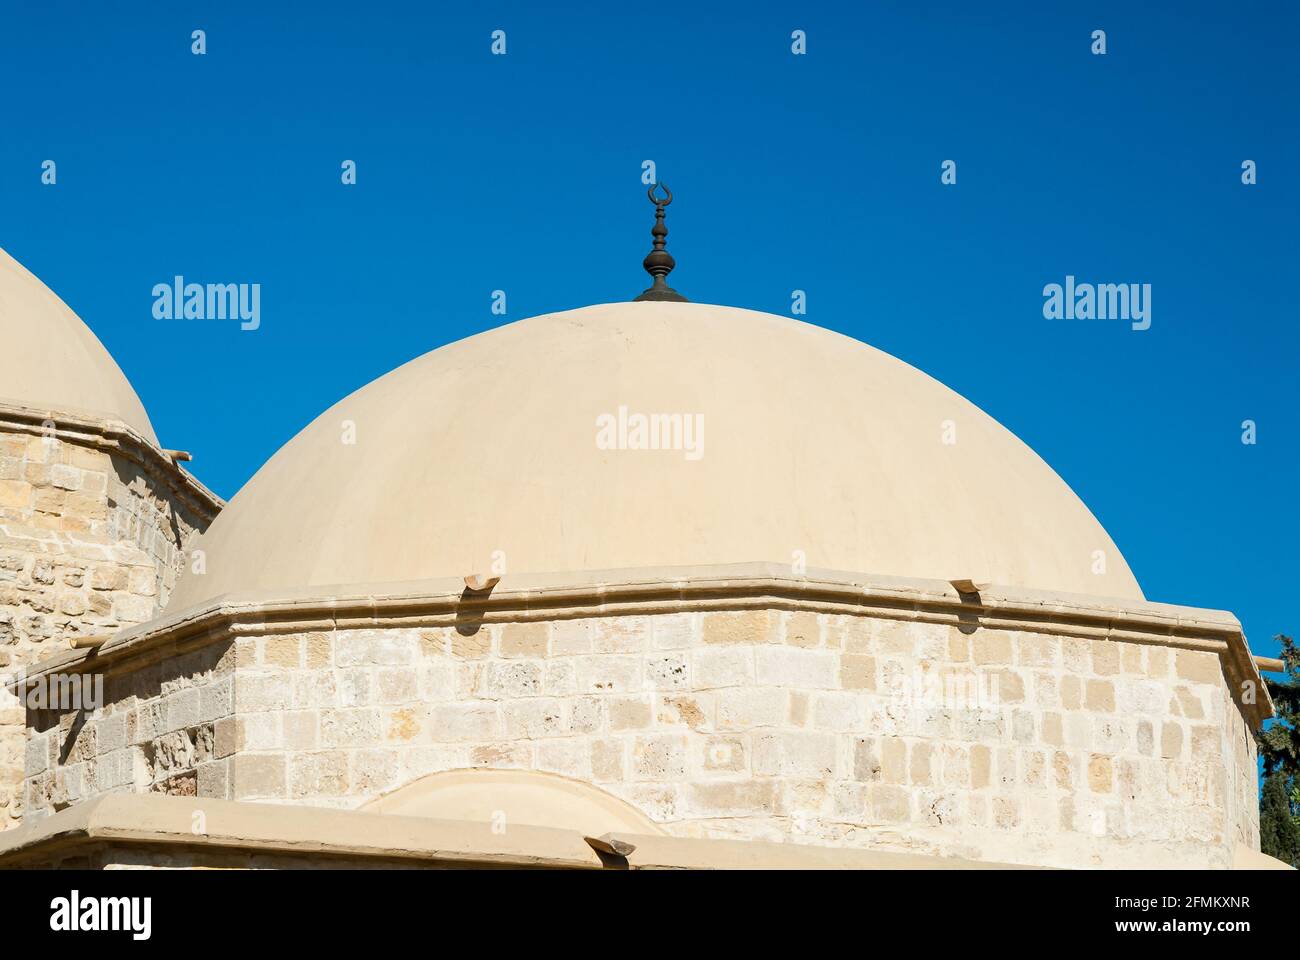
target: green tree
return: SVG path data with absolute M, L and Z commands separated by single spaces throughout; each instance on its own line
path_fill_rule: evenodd
M 1260 800 L 1261 851 L 1300 868 L 1300 651 L 1290 636 L 1280 635 L 1276 638 L 1281 645 L 1285 679 L 1277 680 L 1266 677 L 1265 682 L 1276 709 L 1277 718 L 1256 735 L 1264 777 Z

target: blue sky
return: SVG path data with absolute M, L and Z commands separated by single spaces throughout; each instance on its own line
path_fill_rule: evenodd
M 511 319 L 636 295 L 651 221 L 639 174 L 649 158 L 675 193 L 669 246 L 680 264 L 671 281 L 692 299 L 788 314 L 792 289 L 807 290 L 809 320 L 881 347 L 954 387 L 1023 438 L 1066 479 L 1110 531 L 1151 599 L 1234 610 L 1258 651 L 1273 652 L 1272 634 L 1300 630 L 1296 598 L 1297 350 L 1297 5 L 1290 3 L 896 3 L 847 4 L 224 3 L 12 4 L 0 35 L 0 78 L 9 94 L 0 146 L 0 243 L 55 290 L 94 328 L 139 390 L 164 445 L 192 450 L 196 474 L 227 498 L 285 441 L 334 401 L 417 354 L 496 325 L 489 295 L 504 288 Z M 195 280 L 261 283 L 263 327 L 154 320 L 150 289 L 178 273 Z M 1152 326 L 1043 319 L 1042 287 L 1065 278 L 1152 284 Z M 507 56 L 489 54 L 492 30 L 507 31 Z M 340 163 L 356 160 L 358 185 L 340 185 Z M 807 31 L 807 55 L 790 54 L 791 30 Z M 958 184 L 940 185 L 940 163 L 957 161 Z M 39 183 L 44 159 L 59 164 L 56 187 Z M 207 31 L 207 55 L 190 54 L 190 32 Z M 1107 55 L 1090 54 L 1092 30 L 1107 31 Z M 1242 420 L 1257 421 L 1258 443 L 1241 444 Z M 1258 184 L 1240 183 L 1245 159 L 1257 161 Z

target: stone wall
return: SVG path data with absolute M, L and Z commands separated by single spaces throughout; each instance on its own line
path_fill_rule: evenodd
M 27 815 L 36 817 L 103 792 L 147 792 L 351 808 L 433 772 L 479 767 L 536 769 L 589 782 L 631 803 L 673 834 L 833 844 L 1055 866 L 1228 866 L 1236 843 L 1258 845 L 1253 738 L 1229 690 L 1218 654 L 1201 649 L 806 610 L 740 609 L 634 616 L 233 636 L 148 660 L 142 652 L 108 676 L 108 705 L 100 715 L 31 713 L 27 761 Z
M 0 676 L 10 676 L 64 648 L 70 637 L 101 635 L 152 619 L 166 602 L 184 560 L 183 547 L 193 532 L 207 528 L 219 502 L 154 450 L 133 456 L 128 444 L 105 443 L 93 434 L 59 429 L 51 422 L 35 432 L 0 423 Z M 0 829 L 16 824 L 21 816 L 24 714 L 13 695 L 0 689 Z

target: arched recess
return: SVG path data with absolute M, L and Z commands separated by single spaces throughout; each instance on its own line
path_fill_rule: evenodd
M 482 822 L 504 819 L 505 823 L 575 830 L 589 836 L 600 836 L 608 832 L 663 835 L 667 833 L 632 805 L 592 785 L 552 774 L 525 770 L 470 769 L 446 771 L 428 775 L 375 799 L 361 808 L 365 812 Z

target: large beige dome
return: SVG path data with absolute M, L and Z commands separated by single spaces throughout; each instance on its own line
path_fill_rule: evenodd
M 229 592 L 392 582 L 490 572 L 494 558 L 505 559 L 507 574 L 805 559 L 807 566 L 886 575 L 956 579 L 1137 599 L 1141 589 L 1107 533 L 1061 479 L 1023 443 L 977 408 L 930 377 L 860 342 L 792 319 L 726 307 L 677 303 L 618 303 L 535 317 L 433 351 L 376 380 L 328 410 L 279 451 L 229 504 L 197 546 L 206 552 L 206 575 L 185 577 L 170 604 L 174 610 Z M 703 441 L 697 460 L 681 450 L 602 449 L 597 418 L 625 413 L 702 415 Z
M 157 446 L 157 441 L 144 407 L 115 361 L 87 326 L 49 288 L 4 251 L 0 250 L 0 385 L 0 401 L 59 412 L 84 413 L 124 422 Z

